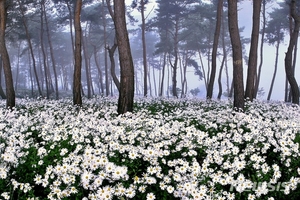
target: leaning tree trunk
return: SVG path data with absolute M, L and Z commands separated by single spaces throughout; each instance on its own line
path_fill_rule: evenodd
M 211 72 L 207 89 L 207 99 L 211 99 L 213 95 L 213 91 L 215 78 L 216 72 L 216 65 L 217 55 L 218 43 L 220 35 L 221 25 L 222 16 L 223 6 L 223 0 L 219 0 L 218 2 L 217 13 L 217 17 L 215 31 L 213 44 L 212 57 L 212 63 Z
M 80 17 L 82 4 L 82 0 L 76 0 L 75 10 L 74 17 L 75 37 L 75 64 L 74 71 L 73 90 L 73 104 L 81 106 L 82 105 L 81 86 L 81 64 L 82 60 L 81 49 L 81 32 L 82 32 L 81 28 Z
M 237 7 L 237 1 L 235 0 L 228 0 L 228 18 L 229 30 L 231 41 L 232 46 L 233 62 L 233 73 L 234 95 L 234 108 L 240 109 L 244 110 L 244 94 L 243 73 L 243 66 L 242 47 L 240 37 L 238 24 Z
M 286 76 L 291 87 L 292 97 L 292 103 L 297 104 L 299 104 L 299 90 L 297 82 L 294 76 L 292 62 L 293 51 L 296 43 L 299 32 L 300 20 L 300 15 L 299 17 L 296 13 L 296 1 L 294 0 L 292 0 L 290 5 L 290 9 L 291 15 L 294 20 L 294 28 L 291 35 L 289 43 L 288 50 L 285 57 L 285 68 Z
M 276 46 L 276 50 L 275 65 L 273 75 L 269 91 L 267 98 L 268 102 L 270 100 L 273 89 L 274 84 L 276 75 L 277 73 L 278 59 L 279 53 L 280 39 L 279 36 L 277 42 Z
M 0 0 L 0 52 L 2 59 L 5 78 L 6 88 L 6 97 L 7 95 L 6 102 L 6 107 L 9 108 L 15 107 L 15 94 L 11 69 L 10 61 L 5 42 L 5 38 L 6 20 L 7 13 L 6 6 L 6 1 L 4 0 Z
M 253 9 L 252 24 L 252 28 L 251 43 L 249 56 L 248 67 L 247 81 L 245 94 L 245 98 L 251 101 L 253 101 L 255 89 L 255 80 L 257 68 L 257 56 L 258 42 L 259 36 L 260 18 L 261 4 L 262 0 L 257 0 L 253 1 Z
M 121 73 L 120 89 L 119 93 L 118 106 L 117 110 L 118 114 L 123 114 L 127 112 L 133 112 L 134 88 L 134 69 L 129 40 L 128 33 L 126 25 L 125 9 L 125 0 L 114 0 L 114 23 L 116 31 L 116 35 L 119 53 L 119 58 Z

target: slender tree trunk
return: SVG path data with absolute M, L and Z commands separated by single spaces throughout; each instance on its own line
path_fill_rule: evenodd
M 226 36 L 225 29 L 225 19 L 224 12 L 222 12 L 222 27 L 221 25 L 222 31 L 222 45 L 223 55 L 223 59 L 220 71 L 222 70 L 223 66 L 225 66 L 226 83 L 226 89 L 227 95 L 229 98 L 229 90 L 230 92 L 229 85 L 229 77 L 227 61 L 227 54 L 225 40 L 225 34 Z M 221 85 L 221 76 L 219 76 L 219 89 L 220 91 Z M 221 98 L 222 92 L 219 91 L 218 97 L 220 100 Z
M 114 0 L 114 23 L 116 31 L 116 35 L 119 53 L 119 58 L 121 73 L 120 89 L 119 93 L 118 106 L 117 110 L 118 114 L 123 114 L 127 112 L 133 112 L 134 92 L 134 69 L 129 40 L 128 33 L 126 25 L 125 10 L 125 0 Z
M 217 98 L 218 99 L 220 100 L 222 95 L 223 90 L 222 89 L 222 73 L 225 63 L 226 59 L 226 55 L 224 55 L 222 61 L 219 71 L 218 82 L 219 90 Z
M 83 36 L 83 33 L 82 36 L 82 43 L 84 58 L 86 73 L 86 78 L 87 90 L 88 90 L 87 94 L 87 98 L 90 99 L 92 97 L 91 92 L 91 87 L 90 70 L 89 61 L 87 49 L 86 45 L 87 41 L 86 36 Z
M 243 64 L 242 47 L 240 37 L 238 24 L 237 7 L 237 1 L 235 0 L 228 0 L 228 17 L 229 31 L 231 40 L 233 55 L 233 73 L 234 95 L 234 107 L 238 109 L 244 110 L 244 94 L 243 73 Z
M 43 1 L 41 1 L 41 13 L 40 17 L 41 21 L 40 24 L 41 22 L 41 33 L 40 31 L 41 48 L 43 64 L 44 74 L 45 78 L 46 94 L 48 100 L 50 97 L 49 88 L 49 84 L 47 71 L 48 71 L 47 69 L 46 56 L 44 44 L 44 25 L 43 14 L 44 16 L 43 11 L 44 11 L 42 7 Z
M 75 65 L 74 69 L 73 88 L 73 104 L 76 105 L 80 106 L 82 105 L 81 88 L 81 64 L 82 60 L 81 49 L 82 37 L 81 39 L 82 33 L 80 19 L 82 3 L 82 0 L 76 0 L 75 10 L 74 17 L 75 37 Z
M 164 92 L 164 84 L 165 72 L 166 64 L 167 54 L 165 51 L 163 57 L 162 72 L 161 82 L 159 96 L 162 97 Z
M 294 20 L 294 28 L 292 32 L 288 48 L 288 50 L 285 57 L 285 68 L 286 76 L 291 87 L 292 97 L 292 103 L 297 104 L 299 104 L 299 90 L 297 82 L 294 76 L 292 62 L 293 51 L 296 43 L 299 32 L 300 20 L 300 15 L 299 17 L 296 13 L 296 2 L 295 0 L 291 0 L 290 9 L 291 15 Z
M 110 86 L 109 75 L 108 58 L 108 52 L 106 51 L 104 51 L 104 57 L 105 73 L 105 84 L 106 96 L 109 96 Z M 105 0 L 102 0 L 102 11 L 101 9 L 102 14 L 103 30 L 104 46 L 106 49 L 107 45 L 107 32 L 106 15 L 104 10 L 105 6 Z
M 49 30 L 49 26 L 48 19 L 45 7 L 45 6 L 44 2 L 42 5 L 45 19 L 45 25 L 48 41 L 50 52 L 51 60 L 53 69 L 55 85 L 55 97 L 57 101 L 59 99 L 58 82 L 56 67 L 56 62 L 55 60 L 53 47 L 52 42 L 51 35 Z
M 6 107 L 9 108 L 15 107 L 15 94 L 11 69 L 10 61 L 5 42 L 6 19 L 7 14 L 6 5 L 6 1 L 4 0 L 0 0 L 0 52 L 2 59 L 5 78 L 6 88 Z
M 156 80 L 155 69 L 156 68 L 152 67 L 152 71 L 153 77 L 154 86 L 155 96 L 157 96 L 157 85 Z
M 219 0 L 218 2 L 217 11 L 217 15 L 215 31 L 213 44 L 212 57 L 212 64 L 210 77 L 207 90 L 207 99 L 211 99 L 213 95 L 213 91 L 215 78 L 216 73 L 217 53 L 218 45 L 220 34 L 222 17 L 223 7 L 223 0 Z
M 1 56 L 0 58 L 0 95 L 2 99 L 6 99 L 7 98 L 5 93 L 2 87 L 2 72 L 3 64 Z
M 200 58 L 200 63 L 202 67 L 203 77 L 205 85 L 206 90 L 207 92 L 208 86 L 208 82 L 206 76 L 204 65 L 202 57 L 201 52 L 202 51 L 198 50 L 199 60 Z
M 148 88 L 147 83 L 147 76 L 148 71 L 147 60 L 147 54 L 146 41 L 145 28 L 146 30 L 145 13 L 145 1 L 143 0 L 141 0 L 141 7 L 140 5 L 141 13 L 141 17 L 142 23 L 141 27 L 142 31 L 142 40 L 143 54 L 143 58 L 144 76 L 144 96 L 147 97 Z
M 115 38 L 115 42 L 114 45 L 110 48 L 111 47 L 107 47 L 107 51 L 108 51 L 111 64 L 111 68 L 110 70 L 112 79 L 118 90 L 120 93 L 120 82 L 117 76 L 116 77 L 115 67 L 115 63 L 114 54 L 117 47 L 116 39 Z
M 258 91 L 260 82 L 261 73 L 263 62 L 263 49 L 265 37 L 266 19 L 266 0 L 262 0 L 262 14 L 263 18 L 262 25 L 263 25 L 261 35 L 260 52 L 260 61 L 258 71 L 258 73 L 256 77 L 255 86 L 254 96 L 252 97 L 256 98 L 257 96 Z
M 268 102 L 270 100 L 273 89 L 274 84 L 277 72 L 278 60 L 279 53 L 280 39 L 278 38 L 276 46 L 276 50 L 275 65 L 273 75 L 269 91 L 267 98 Z
M 29 47 L 31 55 L 33 67 L 34 72 L 37 84 L 38 90 L 40 96 L 43 96 L 39 80 L 37 72 L 36 63 L 33 51 L 33 49 L 28 28 L 25 15 L 24 10 L 22 6 L 22 3 L 18 0 L 18 4 L 19 4 L 22 17 L 23 24 L 24 26 L 27 39 L 27 40 Z
M 148 84 L 150 97 L 154 96 L 152 94 L 152 90 L 151 77 L 150 70 L 148 66 L 148 73 L 147 71 L 148 78 L 147 76 L 148 80 L 147 78 L 148 82 Z
M 245 94 L 245 98 L 251 100 L 249 101 L 253 101 L 255 88 L 255 79 L 257 68 L 257 52 L 259 35 L 260 19 L 261 4 L 262 0 L 257 0 L 253 1 L 253 9 L 252 24 L 252 28 L 251 43 L 249 56 L 248 67 L 247 81 Z
M 171 61 L 171 59 L 169 59 L 170 63 L 171 66 L 173 71 L 172 78 L 172 95 L 177 98 L 178 98 L 177 89 L 177 77 L 178 59 L 178 45 L 179 37 L 178 39 L 179 29 L 179 18 L 180 17 L 176 16 L 175 24 L 175 28 L 174 45 L 174 65 Z
M 18 52 L 17 65 L 17 69 L 15 83 L 15 91 L 17 91 L 18 90 L 19 78 L 20 62 L 20 56 L 21 58 L 20 54 L 21 44 L 22 43 L 21 41 L 18 45 Z
M 96 46 L 93 46 L 94 50 L 94 58 L 96 66 L 98 70 L 99 76 L 100 87 L 101 91 L 101 95 L 105 94 L 104 93 L 104 89 L 103 78 L 103 74 L 101 69 L 100 66 L 98 59 Z
M 69 2 L 67 1 L 65 1 L 67 5 L 67 7 L 69 14 L 69 19 L 70 35 L 72 47 L 72 50 L 74 58 L 75 58 L 75 47 L 73 33 L 73 19 L 72 10 Z
M 34 85 L 32 71 L 31 67 L 30 50 L 28 50 L 28 58 L 29 64 L 28 62 L 29 66 L 29 72 L 30 76 L 31 90 L 31 95 L 33 98 L 34 94 Z

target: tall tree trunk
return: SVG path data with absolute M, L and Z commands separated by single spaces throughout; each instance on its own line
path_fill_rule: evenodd
M 15 107 L 15 94 L 11 69 L 10 61 L 5 42 L 6 19 L 7 14 L 6 5 L 6 1 L 4 0 L 0 0 L 0 52 L 2 59 L 5 78 L 6 88 L 6 94 L 7 98 L 6 99 L 6 107 L 9 108 Z
M 259 36 L 260 18 L 261 4 L 262 0 L 255 0 L 257 1 L 253 1 L 253 9 L 252 24 L 252 28 L 251 43 L 249 56 L 248 67 L 247 81 L 245 94 L 245 98 L 251 100 L 249 101 L 253 101 L 254 96 L 255 84 L 255 79 L 257 68 L 257 56 L 258 42 Z
M 142 23 L 141 27 L 142 31 L 142 40 L 143 54 L 143 58 L 144 76 L 144 95 L 146 98 L 148 89 L 147 82 L 147 76 L 148 71 L 147 60 L 147 53 L 146 44 L 145 31 L 146 27 L 145 16 L 145 1 L 143 0 L 141 0 L 141 17 Z
M 147 76 L 149 77 L 147 77 L 149 89 L 149 93 L 151 97 L 153 96 L 152 93 L 152 87 L 151 78 L 150 69 L 148 68 Z
M 274 84 L 277 71 L 278 62 L 279 50 L 280 42 L 280 38 L 278 38 L 276 46 L 276 50 L 275 65 L 273 75 L 269 91 L 267 98 L 268 102 L 270 100 Z
M 23 24 L 24 26 L 27 39 L 27 40 L 29 47 L 31 55 L 33 67 L 34 72 L 35 76 L 38 89 L 39 95 L 42 96 L 43 96 L 39 80 L 37 72 L 36 63 L 33 51 L 33 49 L 28 28 L 25 15 L 24 10 L 22 6 L 22 3 L 18 0 L 18 4 L 19 4 L 22 17 Z
M 299 90 L 297 82 L 294 76 L 292 62 L 293 52 L 297 39 L 299 32 L 300 20 L 300 16 L 297 15 L 296 10 L 296 2 L 295 0 L 291 0 L 290 9 L 291 15 L 294 20 L 294 28 L 291 35 L 289 43 L 288 50 L 285 57 L 285 68 L 286 76 L 291 87 L 292 97 L 292 103 L 297 104 L 299 104 Z
M 207 90 L 207 99 L 211 99 L 213 95 L 213 91 L 215 78 L 217 61 L 217 53 L 218 45 L 220 34 L 221 25 L 223 8 L 223 0 L 219 0 L 218 2 L 217 11 L 217 15 L 215 31 L 213 44 L 212 57 L 212 63 L 211 72 L 209 80 L 209 82 Z
M 244 93 L 243 74 L 243 64 L 242 47 L 240 37 L 238 24 L 237 7 L 237 1 L 235 0 L 228 0 L 228 17 L 229 31 L 231 40 L 233 55 L 233 73 L 234 95 L 234 108 L 244 110 Z
M 104 95 L 104 89 L 103 78 L 103 74 L 101 69 L 100 66 L 98 59 L 96 46 L 93 46 L 94 50 L 94 58 L 96 66 L 98 70 L 99 76 L 100 87 L 101 91 L 101 95 Z
M 41 42 L 40 42 L 41 44 L 41 48 L 43 64 L 44 74 L 45 78 L 46 92 L 47 99 L 51 98 L 50 97 L 49 87 L 49 83 L 48 78 L 49 78 L 47 73 L 48 71 L 47 69 L 46 56 L 44 44 L 44 25 L 43 14 L 44 16 L 43 11 L 44 11 L 42 7 L 42 5 L 44 1 L 39 2 L 41 3 L 41 12 L 40 16 L 41 22 L 40 20 L 41 26 L 40 38 Z
M 201 51 L 202 50 L 198 49 L 198 53 L 200 61 L 200 62 L 202 69 L 204 82 L 206 90 L 207 92 L 208 86 L 208 79 L 207 81 L 205 70 L 203 61 Z
M 179 31 L 179 16 L 176 16 L 175 25 L 174 45 L 174 63 L 171 62 L 171 58 L 169 61 L 173 71 L 172 78 L 172 95 L 177 98 L 178 98 L 177 89 L 177 77 L 178 59 L 178 51 Z
M 84 58 L 86 73 L 86 81 L 88 93 L 87 91 L 87 98 L 90 99 L 92 97 L 91 86 L 90 68 L 89 63 L 89 58 L 86 45 L 87 41 L 87 36 L 87 32 L 85 36 L 84 37 L 82 33 L 82 43 Z
M 107 47 L 107 51 L 109 52 L 109 56 L 111 64 L 111 68 L 110 70 L 112 79 L 116 86 L 119 92 L 120 92 L 120 82 L 117 76 L 116 77 L 115 67 L 115 63 L 114 54 L 118 45 L 117 45 L 116 41 L 117 42 L 115 38 L 115 42 L 114 45 L 110 48 L 111 47 Z
M 75 47 L 73 33 L 73 19 L 72 10 L 69 2 L 67 1 L 65 1 L 67 5 L 67 7 L 69 14 L 69 19 L 70 35 L 72 47 L 72 50 L 74 58 L 75 60 Z
M 44 2 L 42 5 L 45 19 L 45 25 L 47 36 L 50 52 L 51 60 L 53 69 L 55 85 L 55 97 L 57 101 L 59 98 L 58 85 L 58 81 L 56 67 L 56 62 L 55 60 L 53 47 L 52 42 L 51 35 L 49 30 L 49 26 L 48 19 L 45 7 L 45 6 Z
M 257 96 L 258 91 L 260 82 L 261 73 L 263 62 L 263 49 L 265 37 L 266 19 L 266 0 L 262 0 L 262 17 L 263 15 L 262 26 L 261 36 L 260 51 L 260 61 L 258 69 L 258 72 L 256 78 L 255 85 L 255 89 L 253 98 L 256 98 Z
M 34 94 L 34 85 L 32 71 L 31 65 L 31 61 L 30 56 L 31 58 L 30 51 L 29 49 L 28 52 L 28 58 L 29 64 L 28 62 L 29 66 L 29 72 L 30 76 L 31 90 L 31 95 L 33 98 Z
M 20 63 L 20 56 L 21 58 L 20 54 L 21 44 L 23 42 L 19 42 L 18 47 L 18 51 L 17 66 L 16 76 L 15 83 L 15 90 L 17 93 L 19 82 L 19 77 Z
M 108 53 L 106 50 L 104 53 L 104 57 L 105 73 L 105 84 L 106 96 L 109 96 L 110 90 L 109 91 L 110 86 L 109 75 L 108 58 Z M 104 0 L 102 0 L 102 7 L 101 7 L 103 26 L 103 30 L 104 46 L 106 49 L 107 45 L 107 28 L 106 19 L 106 15 L 104 11 L 105 5 L 104 7 L 105 3 Z
M 222 12 L 222 44 L 223 58 L 220 70 L 220 74 L 223 69 L 224 65 L 225 66 L 226 84 L 226 89 L 227 95 L 229 98 L 229 90 L 230 92 L 229 83 L 229 77 L 227 61 L 227 54 L 225 40 L 225 19 L 224 12 Z M 219 76 L 219 90 L 218 99 L 221 99 L 222 91 L 220 93 L 220 91 L 222 87 L 221 78 L 221 73 Z
M 0 95 L 2 99 L 6 99 L 7 98 L 5 93 L 2 87 L 2 72 L 3 64 L 1 56 L 0 58 Z
M 155 69 L 153 66 L 152 68 L 153 80 L 154 84 L 153 82 L 154 86 L 155 96 L 157 96 L 157 85 L 156 80 Z
M 164 84 L 165 72 L 166 64 L 167 54 L 168 53 L 164 52 L 163 59 L 162 70 L 161 83 L 160 87 L 159 96 L 162 97 L 164 92 Z
M 75 37 L 75 65 L 74 69 L 73 88 L 73 104 L 81 106 L 82 105 L 81 86 L 81 65 L 82 60 L 81 49 L 82 37 L 81 39 L 82 33 L 80 19 L 82 4 L 82 0 L 76 0 L 75 10 L 74 17 Z
M 123 114 L 127 112 L 133 112 L 134 92 L 134 69 L 129 40 L 128 33 L 126 25 L 125 9 L 125 0 L 114 0 L 114 23 L 116 31 L 116 35 L 119 53 L 119 58 L 121 73 L 120 89 L 119 93 L 118 106 L 117 110 L 118 114 Z
M 296 40 L 293 55 L 294 53 L 293 57 L 293 61 L 292 68 L 294 77 L 295 75 L 295 71 L 297 58 L 297 54 L 298 50 L 297 52 L 298 41 L 298 37 L 297 36 Z M 288 96 L 289 103 L 290 101 L 291 103 L 292 97 L 292 93 L 290 89 Z

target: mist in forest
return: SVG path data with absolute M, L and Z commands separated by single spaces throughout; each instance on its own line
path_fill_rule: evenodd
M 213 37 L 216 23 L 217 1 L 183 1 L 173 8 L 161 0 L 138 1 L 126 0 L 127 23 L 134 66 L 135 88 L 135 96 L 152 96 L 173 97 L 175 92 L 177 97 L 193 97 L 206 98 L 207 89 L 212 65 L 211 55 L 213 44 Z M 17 1 L 12 4 L 7 16 L 6 43 L 10 60 L 14 87 L 17 97 L 33 97 L 60 98 L 72 96 L 74 65 L 74 5 L 69 1 L 41 1 L 35 2 Z M 115 27 L 107 6 L 106 1 L 85 1 L 82 6 L 81 20 L 82 36 L 82 48 L 81 89 L 83 96 L 90 97 L 94 95 L 111 96 L 117 96 L 118 92 L 117 82 L 120 78 L 120 69 L 118 55 L 118 48 L 114 49 L 115 39 Z M 266 22 L 265 39 L 263 45 L 261 73 L 257 99 L 267 99 L 274 71 L 276 52 L 276 37 L 268 25 L 273 19 L 274 8 L 279 9 L 284 13 L 288 6 L 282 1 L 266 1 Z M 212 98 L 216 99 L 221 85 L 222 89 L 221 98 L 227 99 L 232 88 L 232 62 L 231 47 L 228 30 L 227 11 L 227 4 L 224 0 L 221 31 L 217 53 L 217 69 Z M 241 1 L 238 5 L 238 16 L 241 39 L 243 46 L 243 62 L 244 82 L 246 82 L 248 61 L 252 26 L 252 1 Z M 287 11 L 285 21 L 286 25 L 281 27 L 283 37 L 280 42 L 277 66 L 277 73 L 270 99 L 277 100 L 285 100 L 286 82 L 284 66 L 284 59 L 289 40 L 289 24 Z M 1 66 L 1 97 L 5 99 L 5 82 L 4 73 Z M 143 51 L 142 12 L 141 2 L 143 2 L 144 28 L 146 52 Z M 295 77 L 299 81 L 299 70 L 295 59 Z M 261 10 L 261 18 L 259 42 L 261 46 L 262 14 Z M 257 65 L 261 62 L 259 49 Z M 222 70 L 220 73 L 220 65 L 224 65 Z M 222 64 L 222 62 L 226 52 L 226 58 Z M 295 58 L 299 57 L 297 52 Z M 222 37 L 224 42 L 222 47 Z

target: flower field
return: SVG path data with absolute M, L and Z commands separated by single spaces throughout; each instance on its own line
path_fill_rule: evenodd
M 85 199 L 111 199 L 166 200 L 181 199 L 185 200 L 210 199 L 269 199 L 297 199 L 300 195 L 300 160 L 299 156 L 300 130 L 300 107 L 275 101 L 269 103 L 258 101 L 246 103 L 246 112 L 235 112 L 230 101 L 205 101 L 193 99 L 176 100 L 172 99 L 135 99 L 135 112 L 117 116 L 117 99 L 103 98 L 95 98 L 90 100 L 85 100 L 82 108 L 73 106 L 72 101 L 67 99 L 57 101 L 17 99 L 17 106 L 12 111 L 5 109 L 5 101 L 0 102 L 0 199 Z

